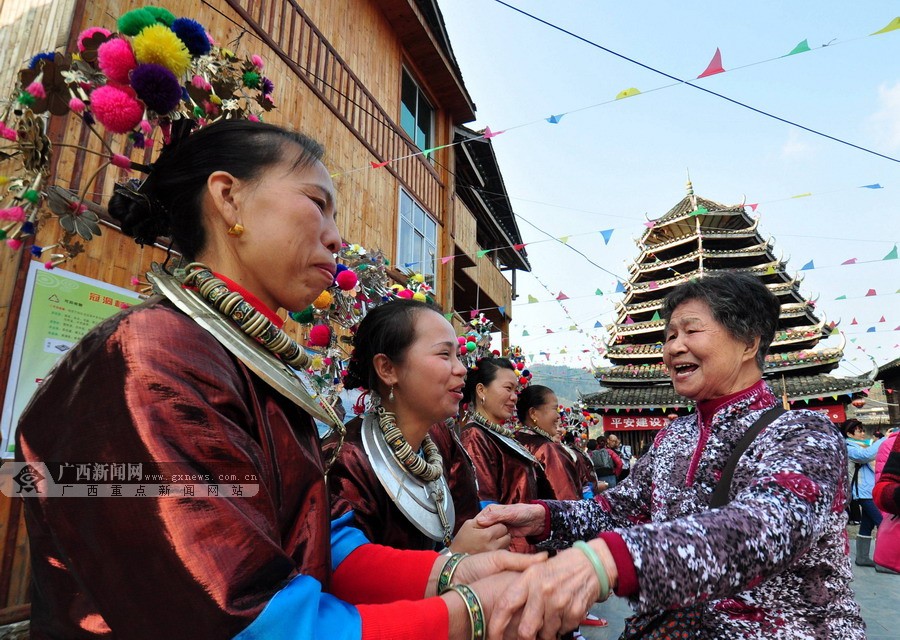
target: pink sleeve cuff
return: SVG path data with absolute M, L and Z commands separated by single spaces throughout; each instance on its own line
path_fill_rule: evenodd
M 428 580 L 438 554 L 431 551 L 398 550 L 377 544 L 365 544 L 357 548 L 338 566 L 333 575 L 331 591 L 335 596 L 352 604 L 380 604 L 403 600 L 420 600 L 424 595 Z
M 537 500 L 535 501 L 530 501 L 529 504 L 536 504 L 542 506 L 544 509 L 544 527 L 542 533 L 529 536 L 526 536 L 526 541 L 531 544 L 536 544 L 546 540 L 551 535 L 550 526 L 550 511 L 548 505 L 543 501 Z
M 629 597 L 636 596 L 639 590 L 638 580 L 632 556 L 620 534 L 613 532 L 603 532 L 599 537 L 604 540 L 612 555 L 618 572 L 618 582 L 614 592 L 621 597 Z

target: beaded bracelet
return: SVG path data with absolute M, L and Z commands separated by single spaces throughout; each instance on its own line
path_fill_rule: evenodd
M 454 573 L 460 562 L 469 555 L 465 553 L 457 553 L 450 556 L 449 560 L 445 564 L 440 573 L 437 585 L 437 592 L 439 596 L 451 588 L 451 581 Z
M 610 594 L 609 580 L 606 571 L 601 562 L 596 552 L 590 547 L 588 543 L 579 540 L 574 543 L 573 547 L 581 551 L 588 559 L 593 566 L 600 585 L 600 592 L 598 602 L 606 601 Z
M 477 595 L 469 586 L 462 584 L 449 586 L 448 590 L 456 591 L 463 599 L 467 608 L 471 625 L 471 640 L 483 640 L 485 635 L 485 622 L 483 609 L 480 600 Z

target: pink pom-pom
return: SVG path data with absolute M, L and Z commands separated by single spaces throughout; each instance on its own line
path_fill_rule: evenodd
M 44 267 L 48 270 L 52 270 L 54 267 L 55 266 L 52 261 L 47 261 L 44 263 Z
M 412 299 L 414 296 L 414 292 L 408 289 L 403 289 L 397 293 L 397 297 L 405 299 Z
M 129 74 L 137 65 L 135 56 L 128 41 L 121 38 L 114 38 L 100 45 L 97 52 L 99 68 L 111 81 L 121 84 L 129 84 Z
M 22 244 L 21 240 L 15 238 L 11 238 L 6 241 L 7 246 L 14 251 L 16 251 L 21 248 Z
M 152 125 L 146 120 L 141 120 L 139 125 L 141 130 L 145 136 L 149 136 L 152 131 Z
M 191 83 L 195 88 L 208 91 L 212 89 L 211 85 L 206 79 L 199 75 L 194 75 L 191 80 Z
M 358 276 L 351 270 L 347 269 L 337 274 L 335 281 L 339 288 L 345 291 L 352 290 L 358 282 Z
M 110 36 L 111 32 L 105 28 L 99 27 L 90 27 L 80 33 L 77 39 L 77 45 L 79 52 L 85 52 L 85 47 L 83 41 L 90 38 L 98 33 L 101 33 L 105 36 Z
M 76 97 L 72 97 L 69 101 L 68 105 L 69 109 L 75 113 L 80 114 L 84 111 L 86 106 L 84 102 L 80 99 Z
M 322 347 L 326 346 L 330 343 L 331 333 L 330 328 L 326 325 L 314 325 L 310 331 L 309 335 L 308 344 L 311 346 L 317 346 Z
M 12 141 L 16 141 L 18 137 L 17 131 L 10 128 L 5 125 L 0 124 L 0 137 Z
M 140 285 L 140 281 L 137 277 L 133 276 L 130 281 L 132 286 L 136 286 Z
M 254 53 L 251 57 L 251 61 L 254 66 L 258 69 L 262 70 L 265 65 L 265 63 L 262 57 Z
M 0 210 L 0 220 L 5 220 L 15 222 L 24 222 L 25 218 L 25 214 L 24 209 L 20 206 L 16 206 Z
M 46 98 L 46 92 L 44 86 L 39 82 L 35 81 L 30 84 L 25 91 L 37 99 L 42 99 Z
M 259 118 L 255 115 L 253 114 L 249 114 L 248 116 L 248 120 L 252 122 L 259 122 Z
M 91 95 L 91 102 L 94 115 L 99 122 L 112 133 L 126 133 L 135 128 L 143 117 L 144 109 L 134 96 L 134 92 L 129 88 L 122 88 L 111 85 L 105 85 L 94 90 Z
M 131 170 L 131 162 L 130 158 L 124 155 L 120 154 L 113 154 L 111 157 L 111 163 L 115 166 L 124 169 Z

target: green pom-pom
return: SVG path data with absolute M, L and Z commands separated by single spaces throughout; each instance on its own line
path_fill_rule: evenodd
M 167 27 L 171 27 L 176 18 L 171 12 L 164 8 L 160 7 L 147 6 L 143 9 L 151 14 L 157 22 L 166 25 Z
M 33 106 L 35 102 L 35 97 L 31 94 L 25 91 L 22 91 L 17 98 L 17 102 L 22 105 L 28 107 Z
M 120 17 L 117 23 L 118 31 L 129 36 L 136 36 L 145 28 L 157 24 L 157 20 L 153 13 L 146 8 L 141 8 L 127 12 Z
M 33 204 L 37 204 L 40 198 L 40 195 L 38 191 L 30 189 L 23 194 L 23 198 Z
M 305 309 L 301 311 L 297 312 L 290 312 L 289 315 L 292 320 L 301 324 L 311 324 L 314 319 L 314 310 L 312 306 L 310 306 Z
M 260 74 L 252 71 L 248 71 L 243 74 L 242 79 L 244 86 L 249 88 L 254 89 L 258 88 L 260 83 Z
M 475 342 L 469 341 L 468 340 L 465 345 L 468 352 L 474 352 L 477 346 Z
M 5 230 L 1 229 L 0 230 L 0 240 L 2 240 L 6 239 L 7 235 L 7 233 Z
M 193 115 L 198 118 L 202 118 L 205 116 L 205 112 L 203 108 L 199 106 L 195 106 L 193 109 Z

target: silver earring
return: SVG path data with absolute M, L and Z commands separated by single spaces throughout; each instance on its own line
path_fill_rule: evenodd
M 394 392 L 394 387 L 392 384 L 389 393 L 388 400 L 393 403 L 395 399 Z
M 483 405 L 486 401 L 485 396 L 481 396 L 482 402 Z

